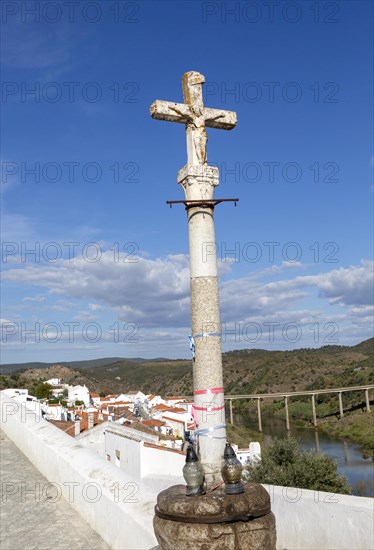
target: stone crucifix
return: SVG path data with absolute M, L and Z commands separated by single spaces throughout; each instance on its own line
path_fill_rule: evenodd
M 156 119 L 186 124 L 187 152 L 188 162 L 178 173 L 177 180 L 185 192 L 189 232 L 191 308 L 191 328 L 195 346 L 195 357 L 193 363 L 194 411 L 199 439 L 199 455 L 205 474 L 207 488 L 211 489 L 222 482 L 221 472 L 222 460 L 226 439 L 221 342 L 221 331 L 214 220 L 214 211 L 213 192 L 219 181 L 219 172 L 217 167 L 207 165 L 207 138 L 206 127 L 230 130 L 235 127 L 237 120 L 235 112 L 206 108 L 203 103 L 202 85 L 205 81 L 204 76 L 193 71 L 183 74 L 182 83 L 185 104 L 156 100 L 150 108 L 151 116 Z
M 155 119 L 186 124 L 187 154 L 188 159 L 187 162 L 190 165 L 203 165 L 207 163 L 207 154 L 206 150 L 207 142 L 207 136 L 206 127 L 229 130 L 235 127 L 237 121 L 236 112 L 207 108 L 204 107 L 202 90 L 202 85 L 205 81 L 204 76 L 198 72 L 192 71 L 184 74 L 182 78 L 182 83 L 183 95 L 185 103 L 175 103 L 158 100 L 155 101 L 150 108 L 151 116 Z

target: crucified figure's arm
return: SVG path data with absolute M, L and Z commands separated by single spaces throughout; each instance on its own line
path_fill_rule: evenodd
M 177 107 L 169 106 L 169 109 L 175 112 L 179 115 L 183 117 L 184 118 L 188 118 L 188 116 L 183 112 L 179 109 Z
M 217 115 L 213 117 L 209 117 L 208 119 L 209 121 L 213 121 L 218 119 L 220 118 L 224 118 L 225 116 L 225 114 L 221 114 Z

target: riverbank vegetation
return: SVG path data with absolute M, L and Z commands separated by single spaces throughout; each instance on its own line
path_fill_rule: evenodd
M 330 418 L 320 423 L 317 429 L 320 431 L 336 438 L 349 440 L 359 444 L 365 457 L 374 457 L 374 411 L 362 414 L 361 412 L 352 413 L 345 416 L 341 419 L 334 418 Z
M 254 430 L 249 429 L 243 426 L 234 426 L 228 423 L 226 427 L 227 436 L 227 440 L 232 444 L 236 444 L 239 448 L 244 449 L 248 449 L 250 441 L 262 442 L 262 434 Z
M 245 469 L 244 476 L 250 481 L 259 483 L 289 487 L 294 487 L 340 494 L 350 494 L 351 488 L 345 476 L 338 474 L 336 461 L 324 454 L 301 450 L 299 441 L 292 437 L 275 440 L 271 445 L 263 447 L 261 461 L 252 463 Z

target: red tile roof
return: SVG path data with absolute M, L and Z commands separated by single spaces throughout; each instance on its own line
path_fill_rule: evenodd
M 75 436 L 75 423 L 73 422 L 65 421 L 49 420 L 49 422 L 55 426 L 69 435 L 73 437 Z
M 185 399 L 181 396 L 174 396 L 170 397 L 166 397 L 165 400 L 181 400 Z
M 168 406 L 164 404 L 159 404 L 153 407 L 154 412 L 155 411 L 163 411 L 172 410 L 172 407 Z

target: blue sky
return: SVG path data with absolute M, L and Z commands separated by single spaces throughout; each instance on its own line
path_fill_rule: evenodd
M 231 132 L 209 129 L 208 161 L 219 166 L 222 178 L 215 197 L 240 197 L 237 209 L 230 203 L 217 206 L 215 218 L 221 293 L 223 350 L 245 348 L 288 349 L 336 344 L 352 345 L 372 335 L 372 228 L 373 174 L 372 79 L 373 6 L 371 2 L 257 2 L 78 2 L 2 2 L 2 10 L 2 308 L 2 362 L 63 361 L 110 356 L 135 357 L 189 357 L 188 338 L 190 331 L 187 221 L 183 207 L 167 208 L 164 201 L 184 198 L 175 176 L 187 160 L 183 125 L 151 120 L 148 107 L 156 99 L 182 101 L 181 76 L 187 70 L 197 70 L 206 76 L 205 105 L 237 111 L 239 125 Z

